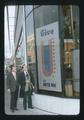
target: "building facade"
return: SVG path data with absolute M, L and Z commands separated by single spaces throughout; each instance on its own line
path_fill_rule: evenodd
M 35 86 L 35 91 L 32 97 L 33 99 L 33 106 L 37 107 L 41 109 L 49 111 L 54 113 L 65 114 L 78 114 L 80 106 L 79 105 L 80 91 L 79 64 L 80 66 L 79 57 L 80 46 L 79 29 L 79 7 L 77 6 L 72 6 L 68 5 L 64 6 L 52 5 L 36 5 L 34 6 L 30 5 L 27 5 L 23 6 L 16 6 L 16 10 L 15 14 L 16 18 L 15 23 L 15 40 L 14 38 L 15 44 L 15 49 L 13 58 L 15 59 L 17 67 L 23 63 L 26 63 L 32 70 L 34 76 Z M 61 106 L 63 106 L 63 110 L 62 111 Z M 59 109 L 56 108 L 59 107 Z

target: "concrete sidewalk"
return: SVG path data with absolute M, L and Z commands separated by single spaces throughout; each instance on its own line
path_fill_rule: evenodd
M 14 112 L 13 114 L 9 108 L 10 108 L 10 95 L 8 91 L 6 91 L 5 94 L 5 114 L 10 115 L 56 115 L 58 114 L 50 113 L 47 111 L 41 110 L 37 108 L 34 107 L 34 109 L 31 109 L 27 108 L 27 110 L 24 110 L 23 107 L 23 99 L 21 98 L 18 99 L 18 106 L 17 106 L 19 110 Z

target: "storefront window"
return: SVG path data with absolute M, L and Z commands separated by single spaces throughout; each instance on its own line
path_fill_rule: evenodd
M 58 12 L 58 6 L 54 5 L 49 5 L 45 6 L 41 6 L 35 9 L 34 12 L 35 26 L 36 42 L 37 53 L 38 69 L 38 84 L 39 90 L 48 91 L 58 92 L 61 93 L 62 91 L 62 86 L 61 75 L 61 71 L 60 54 L 60 44 L 59 33 L 59 29 Z
M 72 10 L 73 14 L 72 12 L 73 18 L 73 24 L 74 36 L 75 41 L 76 39 L 77 44 L 79 44 L 79 38 L 80 40 L 79 33 L 79 24 L 80 26 L 79 21 L 79 7 L 77 6 L 72 6 Z
M 79 59 L 79 10 L 78 6 L 72 6 L 68 5 L 70 6 L 62 6 L 63 12 L 64 22 L 63 26 L 64 24 L 64 69 L 65 85 L 65 94 L 66 96 L 75 97 L 77 96 L 78 97 L 80 93 L 80 89 L 79 86 L 80 82 L 79 73 L 79 67 L 80 69 L 79 64 L 80 64 Z M 77 65 L 75 65 L 75 61 L 73 60 L 76 60 Z M 66 21 L 69 20 L 68 22 Z
M 49 83 L 49 76 L 53 74 L 53 69 L 54 68 L 58 69 L 59 67 L 59 73 L 58 73 L 60 77 L 61 76 L 60 66 L 57 66 L 56 62 L 58 61 L 56 56 L 55 55 L 55 60 L 52 55 L 52 59 L 54 59 L 55 62 L 54 65 L 52 64 L 53 68 L 52 68 L 50 64 L 47 63 L 50 63 L 52 60 L 48 58 L 50 58 L 52 52 L 49 52 L 48 44 L 50 43 L 52 49 L 53 49 L 55 44 L 54 54 L 58 54 L 59 62 L 58 62 L 61 66 L 60 59 L 61 54 L 60 49 L 60 41 L 63 42 L 64 46 L 64 54 L 62 55 L 64 59 L 63 76 L 62 80 L 64 84 L 64 88 L 65 96 L 70 97 L 78 97 L 80 92 L 79 83 L 80 85 L 79 77 L 79 38 L 79 13 L 78 7 L 74 6 L 67 5 L 61 6 L 61 10 L 63 17 L 62 19 L 63 19 L 61 24 L 63 24 L 62 28 L 61 28 L 64 38 L 60 40 L 59 39 L 59 23 L 58 26 L 54 23 L 58 22 L 58 24 L 61 20 L 58 19 L 62 18 L 58 16 L 59 12 L 58 6 L 54 5 L 49 5 L 45 6 L 41 6 L 37 8 L 34 9 L 35 28 L 36 39 L 37 51 L 38 69 L 38 79 L 40 80 L 39 83 L 39 89 L 42 90 L 54 91 L 59 92 L 62 90 L 60 86 L 57 84 L 62 84 L 59 77 L 58 76 L 60 82 L 55 83 L 57 82 L 56 81 L 57 76 L 56 76 L 53 75 L 52 82 L 54 79 L 53 85 L 54 87 L 53 88 L 51 88 L 50 87 L 52 83 Z M 56 39 L 54 45 L 52 45 L 52 40 L 57 34 Z M 75 66 L 74 61 L 77 56 L 78 60 L 77 58 L 78 62 L 77 60 L 78 65 L 76 65 Z M 47 78 L 43 76 L 42 76 L 42 72 L 48 77 L 48 83 L 46 79 Z M 55 36 L 53 33 L 53 30 L 49 30 L 53 28 L 56 32 Z M 59 86 L 60 90 L 58 90 L 55 87 L 57 86 Z M 44 53 L 44 58 L 43 56 L 43 52 L 41 56 L 41 51 L 45 52 Z M 56 75 L 56 71 L 55 70 L 54 71 L 55 75 Z M 41 86 L 42 82 L 43 81 L 43 86 Z M 53 34 L 51 35 L 49 37 L 49 34 Z M 76 72 L 78 75 L 78 76 L 76 76 Z M 43 80 L 40 79 L 43 77 Z M 57 42 L 57 38 L 58 36 L 58 40 Z M 57 51 L 58 51 L 60 52 L 56 53 Z M 51 72 L 48 71 L 50 70 Z M 42 77 L 40 78 L 41 75 Z M 52 35 L 52 39 L 51 37 Z M 42 44 L 42 48 L 41 46 Z M 47 51 L 47 55 L 46 53 Z M 42 65 L 41 64 L 42 61 Z M 45 67 L 44 65 L 45 63 Z M 60 14 L 61 16 L 61 13 Z M 60 37 L 61 39 L 61 36 Z M 57 49 L 59 50 L 56 50 Z M 75 50 L 76 49 L 78 50 Z M 42 66 L 42 69 L 41 68 Z
M 32 5 L 25 5 L 25 8 L 26 18 L 28 14 L 32 11 L 33 7 Z
M 19 40 L 17 41 L 19 41 L 18 46 L 16 50 L 16 65 L 17 67 L 21 66 L 22 63 L 24 63 L 24 54 L 25 56 L 24 52 L 24 48 L 23 35 L 23 30 L 21 28 L 20 36 Z
M 64 19 L 64 38 L 68 39 L 66 38 L 72 38 L 72 32 L 71 19 L 71 10 L 70 5 L 64 5 L 66 6 L 62 6 L 62 8 Z
M 41 6 L 35 7 L 34 5 L 34 11 L 32 11 L 31 13 L 31 9 L 32 7 L 25 9 L 26 15 L 27 13 L 29 14 L 26 18 L 26 30 L 27 46 L 27 50 L 28 64 L 30 68 L 31 68 L 34 75 L 36 81 L 37 81 L 37 77 L 38 79 L 38 86 L 36 84 L 36 86 L 39 90 L 40 91 L 44 91 L 60 93 L 65 93 L 62 95 L 69 97 L 79 97 L 80 93 L 80 89 L 79 86 L 80 82 L 79 73 L 79 41 L 79 10 L 78 6 L 62 5 L 64 6 L 51 5 L 47 5 L 45 6 Z M 64 46 L 61 47 L 61 42 L 62 42 Z M 61 13 L 64 16 L 60 17 Z M 76 59 L 77 63 L 76 61 L 77 64 L 74 63 Z M 36 53 L 37 55 L 37 62 L 36 59 Z M 29 10 L 30 8 L 30 13 L 28 12 Z M 35 33 L 34 31 L 34 26 L 35 28 Z M 61 35 L 65 37 L 62 38 Z M 34 12 L 34 16 L 33 18 L 33 13 Z M 37 72 L 36 69 L 36 65 L 37 67 Z M 28 7 L 30 6 L 26 6 L 26 8 Z M 36 41 L 36 45 L 35 47 L 35 43 Z M 63 32 L 62 33 L 62 34 L 59 33 Z M 63 60 L 60 59 L 63 58 Z M 62 27 L 64 28 L 59 28 Z M 37 76 L 35 75 L 38 75 L 38 77 Z M 64 89 L 61 88 L 63 87 Z M 37 54 L 36 52 L 37 50 Z M 63 62 L 63 66 L 62 65 Z M 63 71 L 62 70 L 63 67 Z
M 32 6 L 26 6 L 26 8 L 27 8 L 25 12 L 27 13 L 25 14 L 29 14 L 26 18 L 26 33 L 27 47 L 27 62 L 29 63 L 27 63 L 29 67 L 29 70 L 30 68 L 34 76 L 34 81 L 38 80 L 36 78 L 36 62 L 35 49 L 35 44 L 34 31 L 34 25 L 33 16 L 33 12 L 29 13 L 29 12 L 32 8 Z M 35 81 L 34 83 L 36 83 Z M 36 85 L 35 86 L 36 88 Z
M 34 32 L 34 27 L 33 23 L 34 25 L 33 20 L 33 11 L 26 19 L 26 31 L 27 37 L 33 34 Z
M 56 6 L 54 5 L 48 5 L 46 6 L 42 6 L 36 9 L 35 10 L 34 15 L 35 13 L 35 28 L 39 28 L 40 27 L 48 24 L 53 23 L 53 22 L 58 20 L 58 16 L 57 18 L 58 14 L 58 10 Z M 39 13 L 39 11 L 40 11 L 40 12 Z

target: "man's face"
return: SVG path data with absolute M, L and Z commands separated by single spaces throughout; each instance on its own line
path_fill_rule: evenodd
M 9 66 L 8 69 L 9 73 L 11 70 L 11 68 Z
M 27 71 L 27 65 L 24 65 L 23 68 L 24 71 Z
M 14 65 L 12 68 L 13 73 L 14 72 L 16 72 L 16 67 Z

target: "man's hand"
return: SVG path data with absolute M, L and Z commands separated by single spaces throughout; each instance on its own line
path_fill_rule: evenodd
M 10 89 L 8 89 L 8 92 L 10 92 Z
M 28 80 L 26 80 L 26 83 L 30 83 L 30 81 Z

